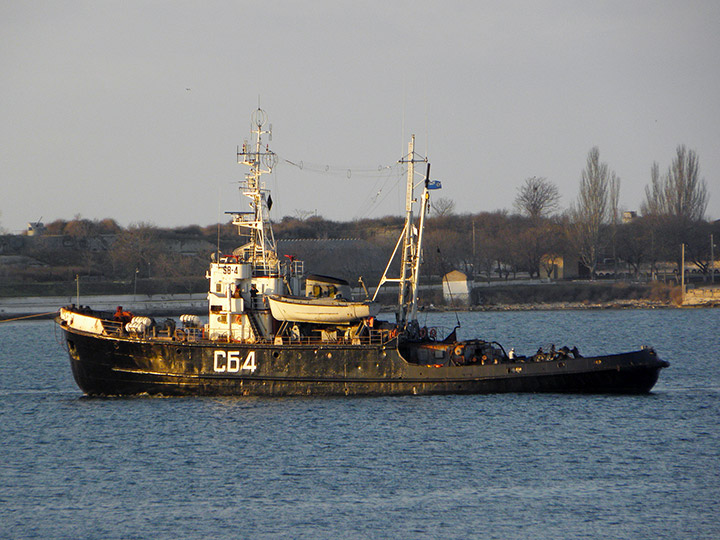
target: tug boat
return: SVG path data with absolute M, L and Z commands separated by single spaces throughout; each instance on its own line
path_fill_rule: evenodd
M 213 253 L 206 277 L 209 281 L 207 322 L 192 314 L 158 322 L 151 315 L 133 316 L 119 310 L 115 314 L 71 306 L 62 308 L 55 320 L 62 330 L 74 379 L 84 394 L 95 396 L 151 394 L 162 395 L 238 395 L 261 396 L 334 395 L 384 395 L 511 392 L 647 393 L 655 386 L 660 370 L 668 366 L 650 347 L 626 353 L 586 357 L 565 347 L 549 353 L 518 356 L 494 342 L 481 339 L 459 340 L 456 328 L 443 336 L 438 328 L 421 327 L 417 319 L 417 297 L 424 224 L 432 190 L 441 188 L 439 181 L 431 181 L 428 158 L 416 155 L 412 137 L 407 154 L 399 162 L 407 166 L 406 215 L 404 228 L 372 299 L 352 300 L 347 282 L 325 276 L 305 275 L 303 261 L 279 258 L 269 216 L 270 195 L 261 178 L 272 170 L 279 159 L 262 140 L 269 132 L 266 113 L 258 108 L 252 115 L 251 142 L 237 149 L 238 162 L 249 168 L 239 188 L 250 201 L 251 212 L 232 212 L 232 222 L 245 242 L 230 254 Z M 398 305 L 394 321 L 378 320 L 377 292 L 387 283 L 398 284 Z M 415 164 L 427 164 L 426 173 L 417 180 Z M 400 260 L 398 277 L 390 277 L 394 259 Z M 422 184 L 421 196 L 416 199 L 414 189 Z

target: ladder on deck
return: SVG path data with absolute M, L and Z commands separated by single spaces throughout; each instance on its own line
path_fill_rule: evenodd
M 256 340 L 260 341 L 263 337 L 259 324 L 255 316 L 253 311 L 247 310 L 246 314 L 252 330 L 255 336 Z

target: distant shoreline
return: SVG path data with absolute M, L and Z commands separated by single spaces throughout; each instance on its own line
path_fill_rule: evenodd
M 448 306 L 435 306 L 419 310 L 424 313 L 433 312 L 449 312 L 453 311 L 472 312 L 478 311 L 483 312 L 518 311 L 562 311 L 585 310 L 616 310 L 639 309 L 676 309 L 699 308 L 720 308 L 720 302 L 713 302 L 694 304 L 678 305 L 672 302 L 641 300 L 626 300 L 621 301 L 595 302 L 591 303 L 583 302 L 547 302 L 514 304 L 516 303 L 464 306 L 455 308 Z
M 418 311 L 422 313 L 465 312 L 549 311 L 598 310 L 720 308 L 720 302 L 716 301 L 679 305 L 671 301 L 661 301 L 642 299 L 628 299 L 602 302 L 588 302 L 584 301 L 568 302 L 505 303 L 465 306 L 421 306 Z M 191 295 L 139 295 L 135 296 L 101 295 L 80 297 L 80 303 L 101 311 L 114 310 L 116 305 L 123 305 L 128 310 L 160 316 L 176 316 L 183 313 L 204 314 L 208 308 L 206 294 L 193 294 Z M 0 298 L 0 321 L 28 319 L 53 319 L 61 307 L 76 303 L 77 299 L 73 297 L 17 297 L 13 298 Z M 393 312 L 397 306 L 383 305 L 381 313 Z
M 86 295 L 79 298 L 72 296 L 25 297 L 0 298 L 0 320 L 5 320 L 27 318 L 53 318 L 62 307 L 74 304 L 88 306 L 95 310 L 113 312 L 119 304 L 129 311 L 141 313 L 151 313 L 155 315 L 179 315 L 185 313 L 197 314 L 207 312 L 207 293 L 202 294 L 154 295 Z
M 578 302 L 549 302 L 514 304 L 503 304 L 483 306 L 472 306 L 468 311 L 554 311 L 577 310 L 608 310 L 613 309 L 617 310 L 632 309 L 663 309 L 676 308 L 680 307 L 670 302 L 658 301 L 634 300 L 628 300 L 624 301 L 614 301 L 594 303 Z

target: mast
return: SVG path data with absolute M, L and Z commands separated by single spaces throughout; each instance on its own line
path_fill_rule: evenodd
M 406 217 L 404 227 L 373 297 L 374 302 L 382 285 L 388 282 L 395 282 L 399 284 L 398 301 L 398 323 L 402 328 L 410 321 L 415 320 L 417 315 L 417 297 L 419 272 L 421 261 L 421 254 L 422 234 L 427 206 L 429 200 L 428 187 L 429 166 L 424 180 L 425 184 L 422 197 L 422 205 L 418 227 L 415 226 L 413 205 L 418 202 L 414 197 L 415 179 L 415 163 L 428 163 L 427 157 L 421 158 L 415 155 L 414 148 L 415 136 L 412 134 L 408 149 L 408 154 L 398 163 L 407 163 L 408 167 L 406 191 Z M 398 278 L 388 278 L 388 272 L 400 248 L 402 251 L 400 274 Z
M 413 134 L 408 146 L 408 159 L 400 161 L 408 163 L 406 194 L 406 217 L 404 230 L 403 253 L 401 267 L 398 299 L 398 303 L 401 312 L 400 323 L 406 322 L 406 305 L 408 293 L 408 285 L 412 271 L 412 261 L 414 253 L 413 213 L 414 167 L 414 149 L 415 135 Z
M 430 163 L 428 163 L 421 200 L 421 210 L 413 264 L 412 277 L 411 283 L 412 295 L 410 306 L 410 320 L 417 320 L 417 302 L 420 268 L 422 261 L 422 246 L 425 218 L 429 205 L 429 193 L 428 189 L 430 168 Z
M 272 124 L 266 131 L 267 113 L 259 108 L 252 114 L 251 135 L 254 140 L 249 145 L 247 141 L 243 142 L 242 151 L 238 148 L 237 155 L 238 163 L 245 165 L 249 168 L 249 172 L 245 174 L 245 180 L 240 182 L 240 188 L 244 195 L 250 199 L 251 212 L 239 212 L 233 213 L 233 224 L 238 227 L 238 234 L 249 237 L 249 242 L 241 247 L 243 258 L 257 267 L 269 269 L 278 265 L 276 246 L 269 218 L 269 210 L 273 201 L 261 181 L 262 175 L 271 173 L 278 160 L 277 155 L 269 149 L 267 143 L 263 149 L 263 135 L 268 135 L 271 141 L 272 135 Z
M 229 212 L 240 236 L 244 238 L 245 243 L 232 251 L 232 255 L 222 256 L 212 262 L 206 277 L 210 278 L 208 325 L 208 337 L 213 340 L 256 342 L 270 339 L 273 335 L 273 320 L 268 306 L 262 301 L 262 295 L 273 294 L 284 294 L 288 279 L 294 276 L 284 274 L 278 256 L 269 213 L 273 201 L 262 180 L 262 176 L 271 172 L 278 160 L 276 155 L 263 140 L 264 136 L 271 138 L 271 125 L 266 128 L 267 114 L 260 107 L 252 113 L 250 143 L 246 140 L 237 150 L 237 162 L 249 168 L 238 185 L 242 194 L 249 199 L 249 210 Z

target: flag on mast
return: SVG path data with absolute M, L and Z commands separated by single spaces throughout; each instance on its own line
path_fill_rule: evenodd
M 436 189 L 440 189 L 442 188 L 441 181 L 437 180 L 433 180 L 435 181 L 428 181 L 427 184 L 427 189 L 430 190 Z

